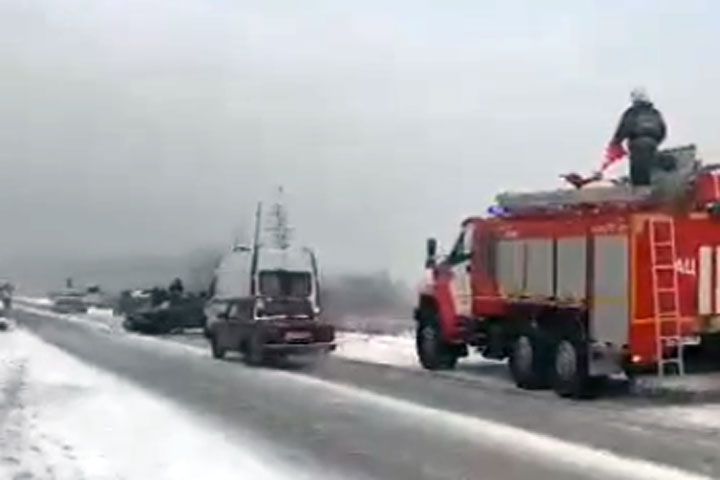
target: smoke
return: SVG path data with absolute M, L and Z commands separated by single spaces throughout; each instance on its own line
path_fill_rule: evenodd
M 13 282 L 21 293 L 43 295 L 50 291 L 64 287 L 66 278 L 71 278 L 76 288 L 84 288 L 97 283 L 105 293 L 114 294 L 126 289 L 159 286 L 167 287 L 176 276 L 182 279 L 186 290 L 198 292 L 206 290 L 218 261 L 225 249 L 221 247 L 210 246 L 191 250 L 185 254 L 147 255 L 133 255 L 109 257 L 57 257 L 53 255 L 19 256 L 4 262 L 0 266 L 3 276 Z
M 324 318 L 342 329 L 381 333 L 397 333 L 412 327 L 412 311 L 413 299 L 411 290 L 403 282 L 392 279 L 388 273 L 382 272 L 363 274 L 327 275 L 322 278 L 321 291 L 321 300 Z

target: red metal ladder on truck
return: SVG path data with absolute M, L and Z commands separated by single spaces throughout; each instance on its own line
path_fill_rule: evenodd
M 651 260 L 656 346 L 658 377 L 664 377 L 666 365 L 677 365 L 677 371 L 678 375 L 684 375 L 682 324 L 679 302 L 678 273 L 676 266 L 676 250 L 674 222 L 672 218 L 657 217 L 649 219 Z

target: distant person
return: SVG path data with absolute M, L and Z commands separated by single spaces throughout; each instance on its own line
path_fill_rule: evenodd
M 658 146 L 666 138 L 666 125 L 660 112 L 655 108 L 644 88 L 636 88 L 630 93 L 632 104 L 623 114 L 615 133 L 612 138 L 607 149 L 605 161 L 600 171 L 602 171 L 625 156 L 626 152 L 622 143 L 626 140 L 630 158 L 630 176 L 631 184 L 635 186 L 644 186 L 650 184 L 650 176 L 652 169 L 656 167 Z
M 12 284 L 8 283 L 4 283 L 0 288 L 0 299 L 2 303 L 5 310 L 10 310 L 12 307 L 12 297 L 14 288 Z
M 151 304 L 155 307 L 160 305 L 168 299 L 168 292 L 164 288 L 158 287 L 153 287 L 150 293 L 151 297 Z
M 171 295 L 179 297 L 180 295 L 181 297 L 184 292 L 184 288 L 182 280 L 179 278 L 175 278 L 171 283 L 168 290 Z

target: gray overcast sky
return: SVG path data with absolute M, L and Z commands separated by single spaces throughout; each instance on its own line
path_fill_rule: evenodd
M 248 225 L 254 202 L 282 183 L 291 201 L 291 218 L 301 240 L 316 247 L 325 266 L 334 269 L 386 269 L 408 280 L 420 271 L 424 237 L 435 234 L 447 245 L 463 215 L 483 212 L 498 189 L 555 188 L 558 174 L 570 170 L 589 171 L 599 166 L 601 153 L 634 84 L 644 84 L 670 123 L 670 143 L 696 142 L 708 153 L 719 152 L 719 1 L 444 1 L 389 1 L 71 0 L 0 0 L 0 213 L 3 227 L 0 258 L 42 250 L 47 254 L 96 256 L 180 251 L 228 241 L 236 228 Z

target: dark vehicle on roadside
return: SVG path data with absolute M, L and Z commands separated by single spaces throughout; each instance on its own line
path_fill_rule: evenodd
M 319 318 L 317 269 L 314 254 L 308 249 L 273 249 L 261 247 L 237 247 L 222 260 L 216 272 L 211 289 L 211 298 L 206 305 L 207 326 L 205 332 L 210 342 L 212 354 L 215 358 L 223 358 L 227 351 L 237 351 L 243 353 L 246 363 L 252 365 L 260 365 L 271 359 L 293 354 L 314 354 L 331 352 L 335 347 L 335 328 Z
M 152 289 L 136 289 L 134 290 L 126 290 L 122 291 L 113 306 L 113 314 L 126 317 L 130 314 L 141 309 L 146 309 L 152 305 Z
M 0 301 L 2 305 L 2 316 L 4 316 L 6 312 L 10 311 L 12 308 L 12 302 L 13 298 L 14 288 L 13 284 L 8 281 L 0 281 Z
M 10 284 L 6 282 L 6 284 L 0 287 L 0 331 L 5 331 L 9 329 L 9 324 L 6 317 L 8 316 L 12 307 L 12 290 Z
M 83 296 L 83 301 L 90 307 L 99 308 L 103 308 L 107 306 L 107 301 L 104 293 L 99 285 L 89 285 L 86 289 Z
M 81 296 L 69 295 L 64 296 L 59 296 L 54 299 L 51 308 L 51 310 L 57 313 L 68 314 L 82 314 L 87 313 L 88 307 Z
M 126 330 L 152 334 L 163 334 L 195 328 L 201 328 L 205 327 L 204 304 L 205 299 L 202 295 L 186 294 L 188 295 L 170 297 L 157 303 L 153 302 L 127 312 L 123 325 Z

